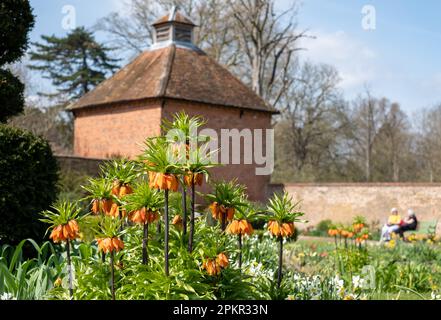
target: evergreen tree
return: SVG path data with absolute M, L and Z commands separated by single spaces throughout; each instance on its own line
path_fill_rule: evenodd
M 34 25 L 34 17 L 28 0 L 1 0 L 0 3 L 0 123 L 6 122 L 8 118 L 22 112 L 24 104 L 24 86 L 18 78 L 5 68 L 5 64 L 16 62 L 24 53 L 28 47 L 28 34 Z
M 79 27 L 69 33 L 66 37 L 46 36 L 42 36 L 43 43 L 33 43 L 36 50 L 30 53 L 30 59 L 36 63 L 31 66 L 32 69 L 42 71 L 45 78 L 50 79 L 59 92 L 55 95 L 65 95 L 71 99 L 77 99 L 91 90 L 104 80 L 108 74 L 112 74 L 118 67 L 115 63 L 120 60 L 110 58 L 108 54 L 112 49 L 97 42 L 92 32 L 88 31 L 83 27 Z

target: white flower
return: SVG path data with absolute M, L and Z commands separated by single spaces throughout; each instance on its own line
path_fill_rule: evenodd
M 0 300 L 17 300 L 12 294 L 8 293 L 2 293 L 4 294 L 0 295 Z
M 361 277 L 359 276 L 353 276 L 352 278 L 352 282 L 354 289 L 356 289 L 360 287 L 360 283 Z
M 431 295 L 431 299 L 434 300 L 441 300 L 441 294 L 438 294 L 434 292 L 432 292 Z
M 364 286 L 366 281 L 359 276 L 353 276 L 352 281 L 353 286 L 354 290 L 361 289 L 363 289 Z
M 336 275 L 333 280 L 333 285 L 336 286 L 337 289 L 341 289 L 344 288 L 344 280 L 340 279 L 339 275 Z

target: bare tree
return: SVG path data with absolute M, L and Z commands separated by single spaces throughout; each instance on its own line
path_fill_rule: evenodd
M 151 44 L 153 33 L 151 25 L 158 16 L 169 10 L 172 5 L 178 5 L 188 16 L 192 17 L 199 26 L 196 30 L 196 44 L 217 61 L 227 67 L 239 78 L 250 84 L 253 90 L 274 106 L 280 106 L 283 95 L 295 80 L 291 77 L 295 63 L 295 52 L 300 50 L 298 43 L 300 39 L 306 36 L 305 32 L 297 32 L 297 1 L 286 11 L 278 13 L 276 9 L 274 0 L 183 0 L 179 1 L 167 0 L 130 0 L 127 5 L 130 9 L 128 16 L 124 16 L 119 13 L 114 13 L 97 22 L 96 29 L 111 33 L 115 46 L 127 49 L 132 53 L 136 54 L 145 49 Z
M 379 101 L 381 108 L 385 110 L 384 120 L 381 128 L 379 131 L 379 136 L 381 136 L 380 143 L 383 144 L 383 150 L 387 155 L 389 164 L 392 174 L 392 180 L 396 182 L 400 181 L 400 167 L 403 157 L 406 153 L 406 145 L 409 140 L 409 124 L 407 116 L 401 109 L 399 103 L 392 103 L 384 98 Z
M 324 159 L 330 160 L 334 155 L 338 135 L 346 124 L 344 118 L 345 104 L 338 88 L 339 76 L 335 69 L 327 65 L 313 65 L 306 62 L 295 75 L 298 80 L 291 85 L 284 98 L 286 105 L 282 110 L 281 120 L 288 129 L 284 132 L 285 138 L 288 142 L 288 148 L 284 148 L 285 152 L 291 151 L 295 171 L 301 171 L 308 162 L 317 168 Z
M 421 162 L 422 172 L 428 174 L 428 180 L 431 182 L 440 181 L 441 173 L 441 105 L 438 105 L 432 108 L 423 110 L 420 114 L 416 121 L 417 131 L 417 155 Z
M 368 89 L 366 89 L 365 96 L 359 96 L 353 105 L 353 112 L 351 116 L 352 132 L 352 141 L 354 142 L 353 149 L 358 156 L 363 159 L 364 164 L 365 178 L 368 183 L 372 178 L 372 167 L 373 149 L 377 139 L 379 131 L 384 121 L 385 115 L 384 105 L 378 102 L 378 100 L 373 97 Z
M 150 0 L 125 0 L 125 5 L 128 9 L 127 15 L 118 12 L 114 12 L 98 21 L 93 29 L 106 32 L 111 35 L 111 40 L 115 47 L 134 55 L 138 54 L 144 50 L 150 45 L 153 38 L 153 28 L 151 27 L 158 15 L 158 11 L 162 9 L 161 4 L 156 1 Z
M 10 66 L 10 70 L 17 76 L 18 76 L 25 85 L 26 104 L 23 113 L 15 117 L 11 118 L 8 122 L 9 125 L 31 131 L 33 134 L 41 136 L 49 141 L 53 150 L 57 154 L 67 154 L 71 152 L 73 143 L 73 122 L 72 115 L 64 111 L 65 106 L 57 104 L 56 99 L 39 96 L 36 93 L 40 90 L 41 84 L 34 79 L 33 75 L 30 71 L 26 61 L 24 61 Z
M 301 38 L 306 37 L 306 31 L 297 32 L 297 15 L 298 1 L 293 1 L 290 8 L 280 13 L 275 9 L 275 0 L 229 0 L 234 12 L 234 16 L 237 22 L 236 31 L 240 38 L 241 51 L 243 51 L 249 66 L 250 80 L 252 89 L 274 106 L 278 105 L 283 95 L 292 84 L 294 80 L 291 76 L 292 66 L 295 62 L 295 52 L 300 50 L 298 43 Z
M 160 16 L 166 14 L 173 6 L 177 6 L 185 14 L 193 19 L 198 26 L 195 30 L 195 35 L 196 45 L 198 45 L 217 61 L 227 66 L 234 66 L 238 64 L 238 59 L 237 38 L 232 27 L 231 27 L 234 22 L 232 14 L 232 8 L 223 0 L 126 0 L 126 5 L 129 11 L 126 15 L 115 12 L 97 22 L 95 29 L 109 33 L 115 46 L 133 55 L 138 54 L 149 47 L 151 45 L 154 33 L 152 25 Z

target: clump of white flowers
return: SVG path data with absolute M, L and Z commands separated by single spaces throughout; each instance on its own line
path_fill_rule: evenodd
M 0 295 L 0 300 L 17 300 L 12 294 L 8 293 L 4 293 Z
M 441 294 L 434 292 L 432 292 L 431 295 L 431 300 L 441 300 Z
M 338 274 L 332 278 L 317 275 L 313 276 L 309 276 L 298 273 L 292 276 L 293 281 L 292 282 L 294 289 L 292 294 L 288 296 L 287 300 L 355 300 L 364 299 L 363 290 L 368 282 L 360 276 L 355 276 L 352 278 L 352 282 L 346 283 Z
M 274 273 L 275 271 L 271 269 L 264 266 L 261 262 L 257 262 L 256 260 L 252 260 L 254 261 L 250 261 L 245 267 L 244 270 L 245 274 L 255 277 L 258 276 L 262 276 L 271 277 Z

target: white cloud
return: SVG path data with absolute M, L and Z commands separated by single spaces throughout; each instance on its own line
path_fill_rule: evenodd
M 371 82 L 376 78 L 378 66 L 377 65 L 377 53 L 371 48 L 360 41 L 351 37 L 343 31 L 332 32 L 334 33 L 316 32 L 311 33 L 317 38 L 313 39 L 307 39 L 302 42 L 302 47 L 307 49 L 301 54 L 305 59 L 315 63 L 325 63 L 334 66 L 339 72 L 342 79 L 341 85 L 342 89 L 353 90 L 363 86 L 365 84 Z

